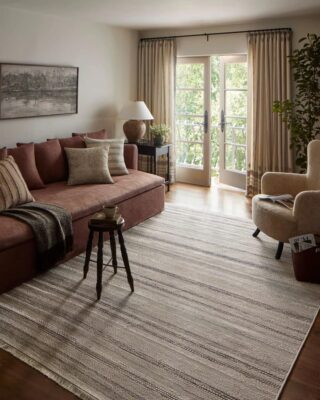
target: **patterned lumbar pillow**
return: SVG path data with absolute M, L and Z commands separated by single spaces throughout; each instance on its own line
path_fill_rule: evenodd
M 124 139 L 107 139 L 101 140 L 85 137 L 84 140 L 88 148 L 108 145 L 110 146 L 109 151 L 109 159 L 108 164 L 110 173 L 115 176 L 118 175 L 124 175 L 129 174 L 125 164 L 124 157 Z
M 103 183 L 113 183 L 108 167 L 108 145 L 103 147 L 87 148 L 83 149 L 77 148 L 65 148 L 66 155 L 68 160 L 69 172 L 68 185 L 86 184 Z
M 0 161 L 0 211 L 22 204 L 34 201 L 34 199 L 29 191 L 25 181 L 24 180 L 18 166 L 15 162 L 12 156 L 9 156 L 4 159 Z

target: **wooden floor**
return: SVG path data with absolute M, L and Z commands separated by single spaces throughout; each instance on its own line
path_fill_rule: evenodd
M 73 400 L 77 398 L 43 375 L 3 350 L 0 350 L 0 400 Z M 183 184 L 176 184 L 171 186 L 171 190 L 166 195 L 166 200 L 172 203 L 179 204 L 185 207 L 223 213 L 229 215 L 245 218 L 251 218 L 251 203 L 242 192 L 220 185 L 215 184 L 210 188 L 205 188 Z M 319 314 L 313 327 L 283 390 L 280 400 L 320 400 L 320 316 Z

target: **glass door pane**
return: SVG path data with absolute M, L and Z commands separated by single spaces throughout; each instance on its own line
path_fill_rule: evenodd
M 176 103 L 175 107 L 176 111 L 175 120 L 176 148 L 177 176 L 177 180 L 179 181 L 209 186 L 210 184 L 209 156 L 210 142 L 208 138 L 209 118 L 208 113 L 210 98 L 208 100 L 208 92 L 207 83 L 210 76 L 209 63 L 209 57 L 183 58 L 178 59 L 176 71 Z
M 245 187 L 246 158 L 247 142 L 247 106 L 248 84 L 248 77 L 246 56 L 226 56 L 221 58 L 221 120 L 221 141 L 220 139 L 221 148 L 224 154 L 220 162 L 220 182 L 243 188 Z

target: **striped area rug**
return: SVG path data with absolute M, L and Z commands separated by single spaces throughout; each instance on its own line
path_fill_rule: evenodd
M 320 286 L 296 282 L 292 272 L 289 249 L 285 248 L 282 261 L 275 261 L 274 256 L 276 243 L 263 235 L 257 240 L 251 236 L 254 228 L 251 221 L 192 211 L 168 205 L 166 211 L 124 233 L 135 284 L 135 293 L 131 295 L 123 270 L 114 275 L 111 269 L 104 270 L 102 299 L 97 303 L 95 299 L 95 265 L 91 265 L 87 279 L 82 281 L 83 254 L 0 297 L 0 346 L 51 378 L 83 399 L 190 400 L 196 399 L 249 400 L 275 399 L 312 323 L 320 302 Z

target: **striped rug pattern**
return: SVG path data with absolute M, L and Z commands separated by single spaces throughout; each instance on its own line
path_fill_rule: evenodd
M 254 227 L 251 221 L 192 211 L 168 205 L 166 211 L 124 233 L 135 284 L 135 293 L 131 295 L 123 269 L 116 275 L 108 268 L 104 271 L 102 299 L 97 303 L 95 295 L 96 265 L 91 264 L 87 279 L 82 281 L 83 254 L 7 293 L 0 296 L 0 346 L 51 378 L 83 399 L 120 400 L 151 400 L 164 399 L 177 400 L 210 399 L 233 400 L 254 400 L 275 399 L 309 329 L 320 303 L 320 285 L 300 283 L 293 278 L 289 249 L 285 248 L 281 262 L 274 259 L 275 242 L 263 235 L 258 241 L 251 236 Z M 105 252 L 109 257 L 109 249 L 106 243 Z

